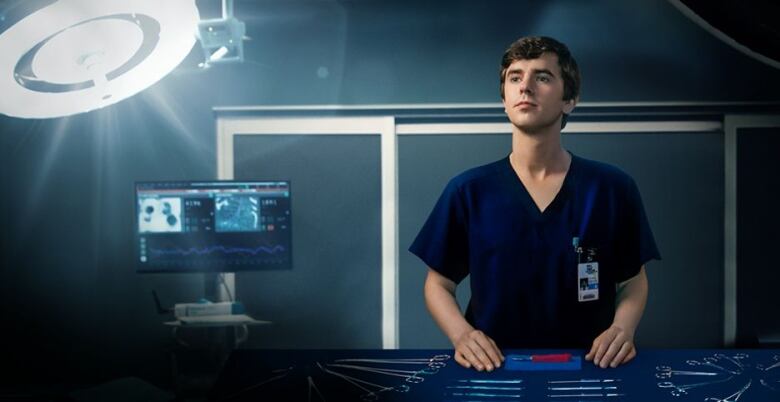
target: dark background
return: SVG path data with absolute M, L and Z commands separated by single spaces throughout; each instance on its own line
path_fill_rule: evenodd
M 69 389 L 131 374 L 165 387 L 170 383 L 170 330 L 160 323 L 167 318 L 156 314 L 150 293 L 155 288 L 165 304 L 198 299 L 203 293 L 202 275 L 137 275 L 133 263 L 133 181 L 207 179 L 216 177 L 215 106 L 252 105 L 498 103 L 498 63 L 504 49 L 518 37 L 531 34 L 553 36 L 566 43 L 577 57 L 584 79 L 581 102 L 747 102 L 780 101 L 780 72 L 726 45 L 695 24 L 667 2 L 655 0 L 547 1 L 419 1 L 237 0 L 234 14 L 247 23 L 246 62 L 199 71 L 196 66 L 203 58 L 197 45 L 177 70 L 140 94 L 104 109 L 65 118 L 28 121 L 0 115 L 0 252 L 1 360 L 4 384 L 59 384 Z M 349 346 L 351 335 L 332 330 L 339 324 L 324 322 L 314 331 L 337 340 L 323 345 Z M 219 16 L 219 1 L 198 0 L 202 18 Z M 711 275 L 722 275 L 722 260 L 717 256 Z M 740 242 L 751 242 L 756 232 L 740 233 Z M 695 300 L 697 282 L 683 285 Z M 722 200 L 723 194 L 715 192 L 701 197 Z M 658 160 L 637 168 L 652 171 Z M 357 345 L 380 345 L 376 338 Z M 702 339 L 710 340 L 718 336 L 703 332 Z M 671 322 L 684 323 L 685 317 L 674 317 Z M 766 267 L 769 257 L 754 264 Z M 757 171 L 765 171 L 772 165 L 760 165 Z M 324 347 L 315 343 L 299 347 Z

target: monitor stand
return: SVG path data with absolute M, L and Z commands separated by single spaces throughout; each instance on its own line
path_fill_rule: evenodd
M 204 299 L 214 302 L 227 301 L 235 301 L 235 286 L 234 273 L 204 273 Z M 220 279 L 220 275 L 224 276 Z

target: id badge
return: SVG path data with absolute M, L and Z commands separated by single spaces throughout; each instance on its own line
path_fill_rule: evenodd
M 598 262 L 578 263 L 578 298 L 579 302 L 584 302 L 598 300 L 599 298 L 599 269 Z

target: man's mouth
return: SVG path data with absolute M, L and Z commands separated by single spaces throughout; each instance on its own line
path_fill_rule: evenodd
M 521 101 L 516 104 L 516 107 L 529 107 L 536 106 L 536 104 L 528 101 Z

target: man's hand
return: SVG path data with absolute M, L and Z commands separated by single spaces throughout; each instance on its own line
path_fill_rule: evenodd
M 633 338 L 634 334 L 614 324 L 597 337 L 593 342 L 591 350 L 584 358 L 589 361 L 593 360 L 594 363 L 602 368 L 613 367 L 626 363 L 631 360 L 636 356 L 636 349 L 634 345 Z
M 504 356 L 501 353 L 495 342 L 481 331 L 472 329 L 459 336 L 454 344 L 455 348 L 455 360 L 461 365 L 466 368 L 474 367 L 478 371 L 486 370 L 491 371 L 499 367 L 504 360 Z

